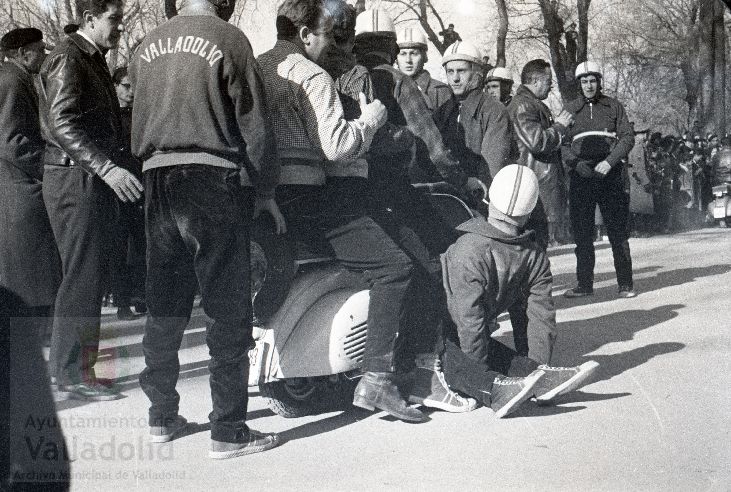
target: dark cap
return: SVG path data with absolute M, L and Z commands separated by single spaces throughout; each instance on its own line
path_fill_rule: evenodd
M 16 28 L 5 34 L 0 40 L 0 48 L 6 50 L 11 50 L 19 48 L 35 42 L 43 40 L 43 35 L 41 31 L 35 28 Z

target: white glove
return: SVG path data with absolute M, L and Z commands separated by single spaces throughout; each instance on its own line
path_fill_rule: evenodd
M 359 98 L 361 113 L 360 119 L 368 124 L 372 125 L 377 129 L 385 124 L 387 117 L 387 111 L 384 105 L 378 100 L 368 103 L 365 94 L 360 93 Z
M 143 186 L 140 182 L 132 173 L 121 167 L 116 166 L 100 177 L 115 193 L 122 202 L 134 202 L 140 199 L 144 190 Z

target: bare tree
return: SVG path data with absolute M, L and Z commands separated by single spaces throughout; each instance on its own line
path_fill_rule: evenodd
M 382 0 L 381 4 L 392 4 L 392 9 L 395 13 L 394 18 L 395 22 L 410 22 L 414 21 L 418 22 L 426 34 L 429 40 L 437 49 L 442 56 L 448 47 L 439 37 L 438 32 L 445 30 L 447 26 L 444 21 L 439 11 L 432 0 Z M 432 19 L 438 24 L 439 28 L 435 30 L 431 25 Z
M 507 10 L 506 0 L 495 0 L 499 20 L 496 44 L 497 51 L 496 66 L 499 67 L 506 67 L 506 42 L 509 25 L 509 18 Z

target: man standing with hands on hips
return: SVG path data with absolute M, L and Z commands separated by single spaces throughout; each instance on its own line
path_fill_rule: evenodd
M 577 269 L 577 286 L 563 293 L 568 299 L 593 295 L 593 274 L 595 262 L 594 246 L 595 210 L 597 203 L 605 223 L 612 249 L 620 298 L 631 298 L 636 296 L 633 286 L 632 269 L 629 242 L 629 183 L 626 158 L 634 145 L 634 133 L 623 107 L 616 99 L 604 95 L 601 90 L 602 74 L 600 67 L 591 60 L 578 64 L 575 75 L 580 84 L 582 95 L 567 105 L 567 109 L 575 114 L 575 123 L 567 133 L 567 145 L 562 148 L 564 161 L 570 170 L 570 218 L 576 245 Z

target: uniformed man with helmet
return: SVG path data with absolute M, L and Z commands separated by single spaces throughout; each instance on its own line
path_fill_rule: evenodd
M 510 103 L 512 96 L 513 78 L 509 70 L 503 67 L 496 67 L 487 72 L 485 87 L 485 91 L 498 100 L 506 106 Z
M 593 295 L 595 209 L 598 205 L 605 223 L 612 250 L 620 297 L 627 298 L 636 296 L 633 286 L 631 257 L 629 243 L 629 185 L 626 158 L 634 144 L 634 133 L 621 102 L 602 93 L 602 71 L 598 64 L 592 61 L 579 63 L 574 76 L 580 84 L 581 96 L 569 103 L 565 108 L 575 115 L 575 122 L 566 135 L 565 144 L 562 149 L 564 161 L 569 170 L 570 182 L 569 196 L 570 218 L 576 245 L 577 269 L 577 286 L 566 291 L 564 295 L 569 298 Z
M 420 28 L 405 28 L 397 33 L 397 44 L 399 49 L 396 60 L 398 68 L 402 73 L 412 78 L 416 83 L 423 96 L 427 106 L 446 146 L 453 150 L 461 138 L 456 131 L 458 114 L 458 104 L 450 87 L 446 84 L 434 79 L 424 66 L 428 59 L 427 51 L 428 47 L 427 37 Z M 423 146 L 416 151 L 415 160 L 410 167 L 410 175 L 412 182 L 426 182 L 440 180 L 440 176 L 426 172 L 424 168 L 429 159 Z
M 469 42 L 456 42 L 446 49 L 442 62 L 447 76 L 447 80 L 455 95 L 459 104 L 459 127 L 464 139 L 464 155 L 458 155 L 471 176 L 476 177 L 488 186 L 495 174 L 508 163 L 512 136 L 510 119 L 507 111 L 503 105 L 495 99 L 482 92 L 482 54 L 476 46 Z

